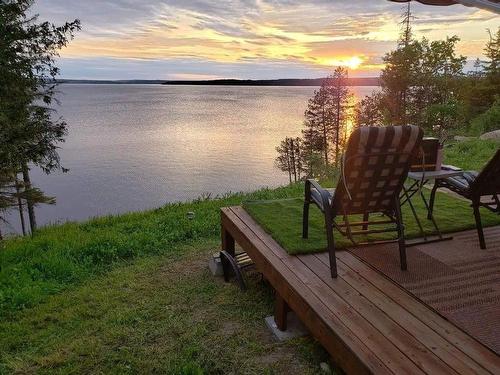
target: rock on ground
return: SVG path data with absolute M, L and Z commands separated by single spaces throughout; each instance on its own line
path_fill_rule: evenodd
M 457 141 L 465 141 L 474 139 L 477 137 L 461 136 L 454 136 L 454 140 Z
M 500 129 L 498 130 L 492 131 L 484 134 L 480 136 L 480 139 L 484 140 L 487 139 L 495 139 L 500 140 Z

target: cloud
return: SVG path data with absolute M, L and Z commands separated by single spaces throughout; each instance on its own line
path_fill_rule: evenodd
M 63 73 L 71 71 L 70 64 L 81 64 L 89 71 L 88 61 L 117 61 L 130 60 L 129 67 L 165 66 L 175 70 L 183 61 L 197 71 L 180 71 L 174 74 L 204 74 L 224 76 L 226 71 L 214 71 L 219 64 L 225 67 L 242 65 L 236 72 L 245 78 L 256 74 L 254 69 L 261 69 L 257 75 L 267 75 L 270 67 L 276 68 L 275 78 L 289 74 L 281 69 L 285 66 L 295 72 L 321 73 L 334 63 L 345 63 L 357 68 L 354 74 L 377 74 L 382 56 L 393 47 L 399 33 L 399 21 L 402 5 L 386 1 L 339 1 L 323 0 L 309 1 L 287 0 L 176 0 L 167 1 L 151 0 L 110 0 L 106 1 L 88 0 L 40 0 L 35 7 L 41 18 L 58 23 L 75 18 L 81 19 L 84 29 L 62 54 L 65 60 Z M 431 7 L 418 4 L 412 7 L 415 15 L 414 29 L 417 36 L 442 39 L 444 30 L 449 35 L 457 34 L 463 39 L 459 48 L 473 58 L 480 56 L 487 37 L 485 27 L 496 28 L 500 23 L 491 13 L 461 6 Z M 198 70 L 204 63 L 207 71 Z

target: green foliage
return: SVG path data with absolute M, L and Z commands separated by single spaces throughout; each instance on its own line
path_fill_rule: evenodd
M 350 118 L 350 110 L 352 94 L 347 87 L 347 70 L 342 67 L 337 67 L 332 75 L 324 80 L 320 89 L 315 91 L 313 97 L 309 99 L 305 115 L 304 128 L 302 132 L 302 138 L 285 138 L 276 149 L 278 153 L 276 160 L 276 166 L 281 170 L 288 173 L 290 182 L 299 180 L 303 177 L 317 177 L 324 178 L 332 175 L 338 166 L 341 150 L 346 140 L 347 134 L 347 122 Z M 334 163 L 330 162 L 333 155 Z
M 460 122 L 461 114 L 461 107 L 457 100 L 453 99 L 448 100 L 447 102 L 432 104 L 425 109 L 425 121 L 431 128 L 433 133 L 437 135 L 441 143 L 444 143 L 458 126 Z
M 386 116 L 386 111 L 383 110 L 383 95 L 377 92 L 369 96 L 366 96 L 360 101 L 356 104 L 354 112 L 354 122 L 356 127 L 367 126 L 382 126 L 387 123 Z
M 55 59 L 58 55 L 58 50 L 66 45 L 73 35 L 81 27 L 78 20 L 59 26 L 46 22 L 37 23 L 37 16 L 28 16 L 34 1 L 28 0 L 0 0 L 0 114 L 0 160 L 5 167 L 19 168 L 19 165 L 31 162 L 49 171 L 59 166 L 59 160 L 56 150 L 57 143 L 63 141 L 66 133 L 66 125 L 64 121 L 55 117 L 49 107 L 52 103 L 56 85 L 54 80 L 59 71 L 55 64 Z
M 347 70 L 342 67 L 337 67 L 332 75 L 325 79 L 319 90 L 315 91 L 313 98 L 309 100 L 307 108 L 305 112 L 305 128 L 303 132 L 304 143 L 314 148 L 314 150 L 322 154 L 325 167 L 328 168 L 331 162 L 331 157 L 333 153 L 335 166 L 337 166 L 339 161 L 340 150 L 345 140 L 346 124 L 348 117 L 348 110 L 351 94 L 347 86 Z
M 59 50 L 66 45 L 80 27 L 79 20 L 56 26 L 48 22 L 38 22 L 36 15 L 30 16 L 33 0 L 0 0 L 0 163 L 2 167 L 1 173 L 12 178 L 12 184 L 17 184 L 17 174 L 22 171 L 25 185 L 22 199 L 27 201 L 30 222 L 32 231 L 36 229 L 34 206 L 38 203 L 50 203 L 53 199 L 44 196 L 41 191 L 30 186 L 28 165 L 33 164 L 41 168 L 47 173 L 60 167 L 59 156 L 57 152 L 58 143 L 63 142 L 67 131 L 66 124 L 62 118 L 57 118 L 54 109 L 50 107 L 53 103 L 56 85 L 55 80 L 59 71 L 55 63 Z M 0 195 L 11 194 L 2 190 Z M 9 198 L 4 195 L 3 201 Z
M 492 33 L 489 29 L 488 31 L 490 38 L 488 42 L 485 47 L 484 52 L 488 60 L 484 64 L 484 71 L 486 75 L 492 77 L 497 85 L 500 84 L 499 80 L 500 78 L 500 27 L 498 27 L 496 33 Z
M 497 98 L 490 108 L 488 110 L 474 118 L 471 122 L 470 130 L 471 134 L 479 136 L 484 133 L 500 129 L 500 96 L 497 96 Z
M 302 139 L 298 137 L 294 138 L 286 137 L 276 149 L 278 155 L 275 160 L 275 164 L 277 168 L 284 172 L 287 172 L 289 176 L 289 182 L 292 183 L 292 177 L 294 182 L 301 180 L 301 175 L 306 169 L 303 164 L 307 161 L 302 154 L 303 147 L 302 144 Z

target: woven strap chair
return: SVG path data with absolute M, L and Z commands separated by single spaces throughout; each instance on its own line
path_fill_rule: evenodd
M 303 216 L 303 238 L 308 238 L 309 205 L 313 202 L 324 215 L 331 274 L 333 278 L 337 277 L 334 234 L 334 228 L 357 245 L 369 244 L 357 241 L 354 236 L 388 232 L 397 232 L 397 239 L 371 242 L 376 243 L 398 242 L 399 246 L 401 269 L 406 270 L 406 253 L 399 197 L 408 173 L 411 162 L 422 140 L 423 132 L 418 126 L 392 126 L 388 127 L 364 127 L 356 129 L 350 137 L 343 157 L 341 177 L 334 192 L 324 189 L 314 180 L 306 180 Z M 349 215 L 363 214 L 363 221 L 349 222 Z M 385 215 L 377 220 L 369 221 L 370 213 L 381 213 Z M 341 224 L 334 219 L 339 216 L 343 218 Z M 369 227 L 376 225 L 375 230 Z
M 431 192 L 429 208 L 429 215 L 431 215 L 434 207 L 435 195 L 437 188 L 442 187 L 447 188 L 471 201 L 474 215 L 481 249 L 485 249 L 486 245 L 481 221 L 479 208 L 482 206 L 493 212 L 500 214 L 500 201 L 498 196 L 500 193 L 500 149 L 498 149 L 494 156 L 486 165 L 480 173 L 473 171 L 464 172 L 462 176 L 453 177 L 436 180 L 435 184 Z M 491 197 L 491 201 L 485 201 L 481 199 L 483 197 Z

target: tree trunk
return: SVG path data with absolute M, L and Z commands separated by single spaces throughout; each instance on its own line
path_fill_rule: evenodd
M 335 167 L 338 167 L 339 153 L 339 138 L 340 128 L 339 130 L 340 124 L 340 95 L 341 94 L 337 93 L 337 107 L 336 126 L 336 134 L 335 147 L 336 145 L 335 154 Z
M 16 175 L 15 182 L 15 187 L 17 195 L 18 206 L 22 231 L 23 236 L 27 235 L 26 234 L 26 228 L 24 216 L 22 199 L 19 195 L 20 193 L 20 189 L 19 182 Z
M 26 200 L 30 225 L 30 227 L 32 235 L 33 235 L 36 230 L 36 220 L 33 203 L 29 197 L 28 198 L 27 200 Z M 28 164 L 23 164 L 22 169 L 23 178 L 25 186 L 25 189 L 31 189 L 31 183 L 29 173 L 29 169 L 27 165 Z
M 327 130 L 327 124 L 328 120 L 326 117 L 325 112 L 324 105 L 322 105 L 322 119 L 323 139 L 324 154 L 325 160 L 325 165 L 327 169 L 329 164 L 328 155 L 328 140 L 327 135 L 328 137 Z
M 292 181 L 292 170 L 290 160 L 289 145 L 287 141 L 286 148 L 287 149 L 286 151 L 287 169 L 289 176 L 289 182 L 291 185 Z
M 292 167 L 294 178 L 294 182 L 297 182 L 297 167 L 295 151 L 295 147 L 293 139 L 290 140 L 291 157 Z

